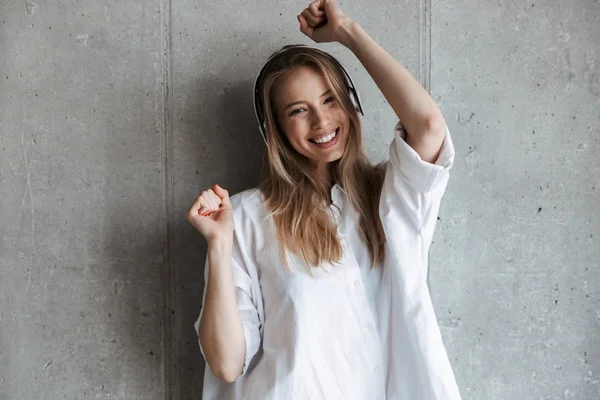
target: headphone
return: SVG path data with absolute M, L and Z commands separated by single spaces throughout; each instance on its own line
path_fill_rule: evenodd
M 358 93 L 349 74 L 341 64 L 339 61 L 329 54 L 317 48 L 305 45 L 290 45 L 274 53 L 265 63 L 261 68 L 255 80 L 254 87 L 254 107 L 255 113 L 258 123 L 259 130 L 266 144 L 267 143 L 266 134 L 266 126 L 264 120 L 263 100 L 261 95 L 262 83 L 262 75 L 265 68 L 273 59 L 282 53 L 290 49 L 305 48 L 315 50 L 332 61 L 344 74 L 346 85 L 349 91 L 350 98 L 353 105 L 360 114 L 364 116 L 364 114 Z

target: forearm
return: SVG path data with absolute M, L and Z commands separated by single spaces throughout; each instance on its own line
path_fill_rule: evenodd
M 231 269 L 232 245 L 232 239 L 228 238 L 217 242 L 209 243 L 208 252 L 208 266 L 209 270 L 206 295 L 198 333 L 199 339 L 208 364 L 214 374 L 222 379 L 230 382 L 234 380 L 241 374 L 245 356 L 245 340 L 242 324 L 237 307 Z
M 362 64 L 375 82 L 394 111 L 405 127 L 409 134 L 415 134 L 426 133 L 433 120 L 442 118 L 439 108 L 433 99 L 414 77 L 383 48 L 356 22 L 349 20 L 348 23 L 342 25 L 338 32 L 339 42 L 351 50 Z

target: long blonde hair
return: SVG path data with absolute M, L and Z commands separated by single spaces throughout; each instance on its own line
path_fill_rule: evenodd
M 379 216 L 379 202 L 385 171 L 383 162 L 372 166 L 364 152 L 361 120 L 351 100 L 342 72 L 326 53 L 314 48 L 285 46 L 286 51 L 272 59 L 265 68 L 260 88 L 263 105 L 267 148 L 263 159 L 259 189 L 264 196 L 269 213 L 274 219 L 281 251 L 282 262 L 290 270 L 285 255 L 286 249 L 297 255 L 309 266 L 320 266 L 322 262 L 339 263 L 344 249 L 338 239 L 336 227 L 327 211 L 330 200 L 330 183 L 322 180 L 315 172 L 310 160 L 296 151 L 291 145 L 277 123 L 273 100 L 274 89 L 285 74 L 301 66 L 309 66 L 322 74 L 331 88 L 334 96 L 348 113 L 350 123 L 348 140 L 342 157 L 328 165 L 333 178 L 345 191 L 349 200 L 360 216 L 359 235 L 369 248 L 374 267 L 384 259 L 385 235 Z

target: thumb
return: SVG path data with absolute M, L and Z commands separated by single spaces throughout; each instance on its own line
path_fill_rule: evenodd
M 336 0 L 323 0 L 321 4 L 322 8 L 327 12 L 328 11 L 335 9 L 336 5 L 337 5 L 335 1 Z
M 212 188 L 215 193 L 221 200 L 224 205 L 230 205 L 229 196 L 228 191 L 224 189 L 217 184 L 215 184 Z
M 313 35 L 314 29 L 309 26 L 307 20 L 302 15 L 298 15 L 297 18 L 300 24 L 300 31 L 307 36 L 312 39 Z

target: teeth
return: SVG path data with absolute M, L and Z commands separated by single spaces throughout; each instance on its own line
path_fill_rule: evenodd
M 313 141 L 320 144 L 326 143 L 332 140 L 336 135 L 336 132 L 338 131 L 334 131 L 333 133 L 327 136 L 320 139 L 314 139 Z

